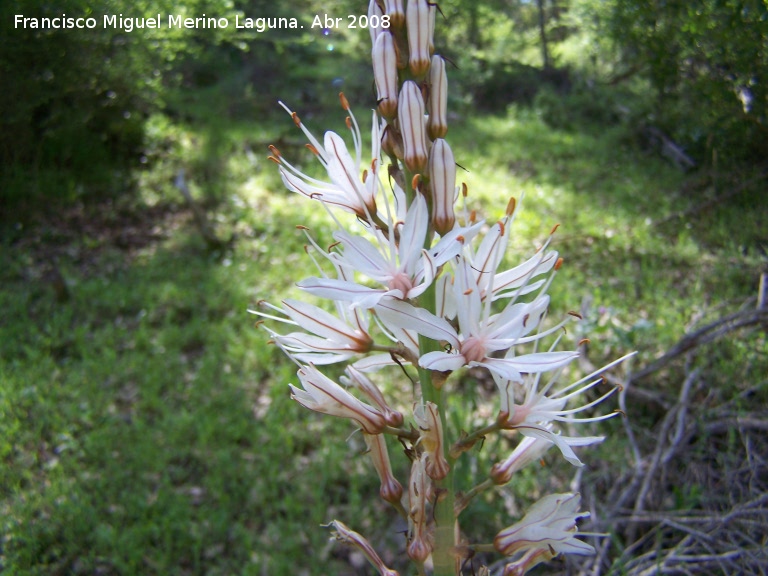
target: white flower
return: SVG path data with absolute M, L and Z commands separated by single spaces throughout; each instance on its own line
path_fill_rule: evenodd
M 561 368 L 579 355 L 576 351 L 534 353 L 515 356 L 510 353 L 504 358 L 497 358 L 492 355 L 496 352 L 510 350 L 513 346 L 537 340 L 557 329 L 561 326 L 530 336 L 526 336 L 536 328 L 549 303 L 549 297 L 543 294 L 530 303 L 509 303 L 503 311 L 495 315 L 490 314 L 490 298 L 483 304 L 469 264 L 461 255 L 456 260 L 454 290 L 457 303 L 459 332 L 446 320 L 404 302 L 390 301 L 381 301 L 374 310 L 387 323 L 413 330 L 426 337 L 445 342 L 451 350 L 430 352 L 418 359 L 421 367 L 431 370 L 448 372 L 467 366 L 482 366 L 505 379 L 522 382 L 522 373 L 536 373 Z
M 297 332 L 281 335 L 267 328 L 277 344 L 287 353 L 300 362 L 322 365 L 345 361 L 357 355 L 369 352 L 373 345 L 373 340 L 368 331 L 368 326 L 364 314 L 354 311 L 348 311 L 355 325 L 352 325 L 315 306 L 295 300 L 287 299 L 283 301 L 284 309 L 274 306 L 264 301 L 259 302 L 261 306 L 270 308 L 288 317 L 286 318 L 256 311 L 251 312 L 257 315 L 266 318 L 301 327 L 311 333 Z
M 314 295 L 339 301 L 347 301 L 364 308 L 371 308 L 386 296 L 405 300 L 418 297 L 431 285 L 437 273 L 437 269 L 462 251 L 466 242 L 470 241 L 481 227 L 481 222 L 469 228 L 457 228 L 441 238 L 439 242 L 428 250 L 424 248 L 429 224 L 429 214 L 426 201 L 421 195 L 417 194 L 407 212 L 404 225 L 398 229 L 400 241 L 396 241 L 391 230 L 388 237 L 376 231 L 376 244 L 363 237 L 352 235 L 341 229 L 333 233 L 339 250 L 328 255 L 329 259 L 349 275 L 354 271 L 380 284 L 382 288 L 375 288 L 343 279 L 322 278 L 312 277 L 298 283 L 299 287 Z
M 469 248 L 466 253 L 480 296 L 480 300 L 484 302 L 490 294 L 492 301 L 502 298 L 515 298 L 541 289 L 547 280 L 531 281 L 536 277 L 549 272 L 555 267 L 558 261 L 558 253 L 547 249 L 557 227 L 553 229 L 544 245 L 528 260 L 512 268 L 502 272 L 498 271 L 508 244 L 510 227 L 516 210 L 516 200 L 511 198 L 507 207 L 505 217 L 490 229 L 474 252 Z
M 339 385 L 318 371 L 316 367 L 311 365 L 302 367 L 297 373 L 304 389 L 290 385 L 292 393 L 291 397 L 310 410 L 329 415 L 351 419 L 358 423 L 367 434 L 378 434 L 387 426 L 385 418 L 379 410 L 357 399 Z
M 551 549 L 555 555 L 560 553 L 584 555 L 594 554 L 594 547 L 575 538 L 577 533 L 576 519 L 589 517 L 589 512 L 579 512 L 580 502 L 580 494 L 566 493 L 568 494 L 554 494 L 546 496 L 532 505 L 522 520 L 498 533 L 494 540 L 494 547 L 503 554 L 508 556 L 518 552 L 539 549 Z
M 293 117 L 295 123 L 305 134 L 310 142 L 307 146 L 316 156 L 328 174 L 330 182 L 326 182 L 310 177 L 287 161 L 275 147 L 269 147 L 273 154 L 270 158 L 280 166 L 280 173 L 286 187 L 290 190 L 319 201 L 326 205 L 335 206 L 352 213 L 367 221 L 377 212 L 375 198 L 379 187 L 378 168 L 380 161 L 380 128 L 377 116 L 373 113 L 372 130 L 372 152 L 371 173 L 363 170 L 361 158 L 361 136 L 358 125 L 342 93 L 342 105 L 349 114 L 348 123 L 353 138 L 355 149 L 355 158 L 351 156 L 343 139 L 337 134 L 331 131 L 326 132 L 322 145 L 303 124 L 298 115 L 280 101 L 280 105 Z
M 552 445 L 549 441 L 531 437 L 525 437 L 515 448 L 508 458 L 501 462 L 494 464 L 490 473 L 490 477 L 496 485 L 502 485 L 508 483 L 514 474 L 532 462 L 540 459 L 546 451 Z
M 523 384 L 524 396 L 521 404 L 515 404 L 514 391 L 518 384 L 494 375 L 501 397 L 501 412 L 506 415 L 505 428 L 515 429 L 526 436 L 554 443 L 570 463 L 576 466 L 583 465 L 571 448 L 575 446 L 584 446 L 602 442 L 605 437 L 568 437 L 554 431 L 551 423 L 555 422 L 578 423 L 595 422 L 616 416 L 620 412 L 613 412 L 604 415 L 586 418 L 579 418 L 574 415 L 597 405 L 613 394 L 618 388 L 613 388 L 595 400 L 574 408 L 566 409 L 566 403 L 602 382 L 602 378 L 595 378 L 605 371 L 626 359 L 630 354 L 607 365 L 562 389 L 547 396 L 556 383 L 560 375 L 560 371 L 554 374 L 546 385 L 539 389 L 540 374 L 526 377 Z

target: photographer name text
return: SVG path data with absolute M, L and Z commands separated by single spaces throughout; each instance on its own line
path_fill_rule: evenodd
M 254 18 L 237 15 L 233 18 L 201 16 L 193 18 L 170 14 L 164 17 L 160 13 L 152 17 L 131 17 L 106 14 L 100 17 L 71 17 L 64 14 L 54 17 L 28 17 L 16 13 L 14 27 L 28 29 L 67 29 L 98 28 L 100 23 L 102 28 L 120 30 L 129 33 L 135 30 L 148 29 L 225 29 L 231 26 L 236 29 L 247 29 L 262 32 L 272 29 L 303 29 L 304 25 L 300 24 L 297 18 L 275 17 L 260 17 Z M 389 16 L 359 15 L 333 16 L 328 14 L 315 14 L 309 27 L 322 29 L 389 28 Z

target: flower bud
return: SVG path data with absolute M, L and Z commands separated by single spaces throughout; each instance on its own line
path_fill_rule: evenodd
M 453 229 L 455 222 L 454 203 L 456 192 L 456 167 L 454 156 L 448 143 L 442 139 L 437 139 L 433 143 L 430 153 L 429 162 L 429 174 L 432 192 L 432 222 L 436 231 L 441 235 L 445 235 Z
M 343 376 L 339 379 L 346 385 L 354 387 L 364 394 L 379 410 L 383 415 L 387 425 L 396 427 L 402 425 L 404 420 L 403 415 L 389 406 L 384 398 L 383 394 L 373 381 L 355 367 L 350 365 L 345 369 L 348 376 Z
M 398 84 L 397 57 L 394 39 L 391 33 L 384 31 L 377 37 L 372 50 L 372 55 L 374 78 L 377 92 L 378 110 L 385 118 L 394 118 L 397 112 Z
M 404 12 L 402 0 L 383 0 L 383 12 L 390 17 L 390 28 L 399 28 L 403 26 L 406 17 Z
M 428 155 L 426 137 L 426 130 L 424 114 L 424 103 L 421 92 L 417 84 L 412 81 L 405 81 L 400 94 L 398 106 L 398 116 L 400 128 L 403 137 L 404 155 L 403 159 L 408 169 L 414 173 L 422 173 L 426 167 Z
M 442 138 L 445 136 L 448 130 L 447 121 L 447 78 L 445 66 L 445 62 L 442 57 L 436 55 L 432 57 L 430 71 L 429 115 L 427 126 L 428 134 L 431 139 Z
M 423 456 L 413 462 L 409 484 L 409 542 L 407 548 L 407 555 L 416 562 L 424 562 L 431 552 L 431 544 L 429 539 L 428 528 L 427 503 L 430 499 L 431 491 L 431 484 L 425 470 L 426 457 Z
M 419 404 L 414 411 L 414 418 L 419 427 L 420 437 L 418 442 L 424 451 L 425 467 L 426 474 L 431 478 L 438 481 L 446 477 L 450 470 L 450 466 L 444 455 L 444 444 L 441 420 L 437 405 L 431 402 L 423 404 Z
M 381 23 L 381 18 L 384 14 L 378 4 L 377 0 L 370 0 L 368 9 L 368 13 L 367 13 L 372 46 L 375 45 L 377 37 L 385 30 L 381 25 L 377 26 L 372 26 L 371 24 L 374 20 Z
M 434 24 L 430 27 L 430 8 L 428 0 L 408 0 L 406 14 L 406 22 L 408 38 L 409 56 L 409 65 L 412 74 L 417 77 L 422 76 L 428 71 L 430 64 L 430 47 L 432 43 Z
M 380 495 L 384 500 L 393 504 L 399 504 L 402 496 L 403 490 L 401 485 L 394 476 L 392 470 L 384 436 L 381 434 L 371 435 L 363 433 L 373 463 L 381 482 Z
M 436 19 L 437 5 L 436 3 L 428 3 L 429 32 L 428 35 L 428 48 L 430 56 L 434 53 L 434 35 Z

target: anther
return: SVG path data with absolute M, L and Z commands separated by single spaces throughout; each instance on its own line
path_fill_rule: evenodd
M 348 115 L 345 119 L 345 123 L 348 129 L 351 130 L 352 130 L 352 124 L 351 119 Z
M 508 216 L 512 216 L 516 208 L 516 199 L 512 196 L 509 200 L 506 210 L 506 215 Z
M 577 318 L 581 320 L 583 319 L 583 316 L 577 312 L 573 311 L 568 311 L 567 314 Z
M 275 156 L 271 156 L 271 155 L 266 158 L 269 160 L 270 160 L 279 165 L 281 164 L 281 161 L 277 158 Z
M 275 157 L 280 157 L 281 154 L 276 146 L 270 144 L 268 147 L 269 149 Z
M 565 260 L 561 257 L 559 257 L 554 266 L 554 270 L 556 271 L 560 269 L 564 261 Z
M 580 346 L 589 344 L 591 342 L 590 339 L 586 338 L 584 338 L 579 341 L 577 345 Z
M 320 156 L 319 152 L 315 146 L 309 143 L 305 144 L 305 147 L 313 153 L 314 155 L 319 156 Z
M 458 235 L 456 239 L 457 241 L 463 244 L 465 243 L 465 237 L 462 235 Z
M 368 175 L 368 171 L 367 170 L 363 170 L 362 177 L 362 182 L 365 183 L 367 179 Z
M 523 318 L 523 327 L 526 327 L 527 323 L 528 319 L 529 321 L 530 314 L 525 314 Z
M 473 291 L 474 290 L 470 288 L 463 292 L 464 295 L 470 295 Z
M 498 224 L 500 228 L 500 235 L 503 236 L 504 236 L 505 232 L 505 227 L 503 222 L 499 220 Z
M 411 185 L 413 190 L 415 191 L 419 189 L 419 187 L 421 180 L 421 174 L 415 174 L 412 179 L 412 181 Z
M 550 233 L 550 235 L 553 235 L 560 226 L 560 225 L 558 222 L 552 229 Z
M 295 225 L 296 229 L 303 230 L 310 230 L 307 226 L 301 225 Z
M 329 245 L 327 249 L 328 252 L 331 252 L 332 249 L 341 244 L 340 240 Z
M 292 112 L 291 114 L 292 120 L 293 118 L 294 124 L 298 127 L 302 126 L 301 125 L 301 121 L 300 118 L 296 112 Z
M 348 101 L 343 92 L 339 92 L 339 97 L 341 104 L 342 108 L 345 110 L 349 110 L 350 106 Z
M 468 193 L 468 187 L 466 183 L 462 182 L 462 195 L 465 199 L 467 197 Z

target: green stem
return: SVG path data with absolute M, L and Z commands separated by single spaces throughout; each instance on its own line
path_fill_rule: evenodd
M 460 438 L 451 448 L 449 452 L 452 458 L 457 458 L 462 453 L 472 448 L 479 440 L 484 439 L 486 435 L 497 431 L 501 429 L 500 425 L 497 421 L 487 426 L 477 430 L 468 435 L 463 438 Z
M 432 553 L 434 570 L 432 576 L 456 576 L 455 536 L 454 529 L 456 518 L 454 512 L 455 493 L 453 479 L 453 467 L 455 462 L 449 458 L 451 466 L 449 473 L 443 480 L 436 482 L 434 513 L 435 522 L 434 547 Z M 419 366 L 419 378 L 423 400 L 432 402 L 437 406 L 443 427 L 445 445 L 448 437 L 446 407 L 446 402 L 442 387 L 443 379 L 440 380 L 440 388 L 435 386 L 432 377 L 432 372 Z M 432 312 L 435 310 L 435 286 L 434 284 L 419 297 L 419 306 Z M 424 337 L 420 337 L 420 356 L 432 351 L 440 350 L 439 342 Z
M 471 489 L 458 498 L 456 502 L 456 513 L 457 517 L 467 506 L 470 500 L 480 493 L 489 489 L 495 485 L 491 479 L 487 479 L 482 482 Z

